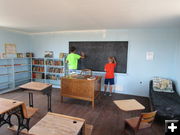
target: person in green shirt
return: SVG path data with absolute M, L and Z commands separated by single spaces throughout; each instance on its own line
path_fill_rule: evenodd
M 83 52 L 81 52 L 81 55 L 76 54 L 76 48 L 75 47 L 71 47 L 70 50 L 70 55 L 69 53 L 66 59 L 67 64 L 68 63 L 69 72 L 72 73 L 72 72 L 76 72 L 76 71 L 78 67 L 78 60 L 81 58 L 85 58 L 85 56 Z

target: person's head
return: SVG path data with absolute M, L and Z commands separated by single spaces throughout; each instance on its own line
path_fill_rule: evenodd
M 72 46 L 70 49 L 71 54 L 72 53 L 75 53 L 76 52 L 76 48 Z
M 108 62 L 110 63 L 114 63 L 114 57 L 110 56 L 109 58 L 108 56 Z

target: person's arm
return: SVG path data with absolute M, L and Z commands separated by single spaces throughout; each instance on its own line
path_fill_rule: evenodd
M 117 63 L 114 57 L 113 56 L 113 60 L 116 65 Z
M 104 69 L 105 73 L 107 70 L 106 69 L 106 65 L 105 65 Z
M 68 59 L 69 57 L 67 55 L 66 62 L 67 63 L 68 63 Z
M 81 58 L 85 58 L 85 56 L 84 52 L 81 52 Z

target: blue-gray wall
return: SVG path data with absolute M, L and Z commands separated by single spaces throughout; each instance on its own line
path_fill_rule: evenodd
M 176 80 L 175 78 L 176 82 L 176 86 L 179 92 L 180 95 L 180 33 L 179 35 L 179 39 L 177 47 L 175 51 L 174 52 L 176 53 L 175 64 L 175 69 L 174 72 L 175 70 L 175 74 Z
M 148 96 L 148 92 L 149 80 L 154 76 L 160 76 L 172 79 L 176 82 L 179 91 L 180 93 L 180 74 L 179 70 L 180 66 L 180 30 L 172 29 L 138 29 L 116 30 L 105 30 L 83 31 L 79 31 L 48 33 L 34 34 L 30 35 L 17 32 L 9 31 L 4 29 L 0 29 L 0 52 L 4 52 L 4 43 L 15 43 L 17 46 L 17 52 L 25 52 L 30 51 L 34 52 L 36 57 L 44 57 L 44 51 L 54 51 L 55 57 L 58 57 L 60 52 L 68 52 L 68 42 L 71 41 L 129 41 L 128 63 L 128 67 L 127 74 L 116 74 L 116 85 L 115 92 L 136 95 L 144 96 Z M 154 61 L 146 61 L 146 51 L 154 51 Z
M 55 57 L 58 57 L 60 52 L 68 52 L 68 42 L 71 41 L 129 41 L 128 67 L 127 74 L 116 74 L 116 87 L 115 92 L 118 92 L 128 94 L 139 95 L 144 96 L 148 96 L 148 92 L 149 80 L 154 76 L 160 76 L 172 79 L 176 81 L 180 81 L 180 77 L 177 74 L 177 70 L 176 65 L 180 66 L 180 64 L 176 61 L 179 56 L 176 52 L 180 44 L 179 43 L 180 31 L 175 29 L 130 29 L 126 30 L 103 30 L 91 31 L 63 32 L 39 34 L 31 35 L 31 39 L 32 51 L 35 53 L 36 57 L 43 57 L 45 51 L 49 50 L 50 51 L 54 51 Z M 146 51 L 154 51 L 154 61 L 146 61 Z
M 12 31 L 6 29 L 2 29 L 1 27 L 0 32 L 0 50 L 1 54 L 3 52 L 5 52 L 4 45 L 5 43 L 9 43 L 16 44 L 16 48 L 17 52 L 23 53 L 27 53 L 26 52 L 31 50 L 30 45 L 30 37 L 29 35 L 18 32 Z

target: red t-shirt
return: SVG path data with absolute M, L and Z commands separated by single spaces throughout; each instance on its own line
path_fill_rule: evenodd
M 110 79 L 114 78 L 114 70 L 116 66 L 116 63 L 107 63 L 105 66 L 105 70 L 106 72 L 105 77 L 106 79 Z

